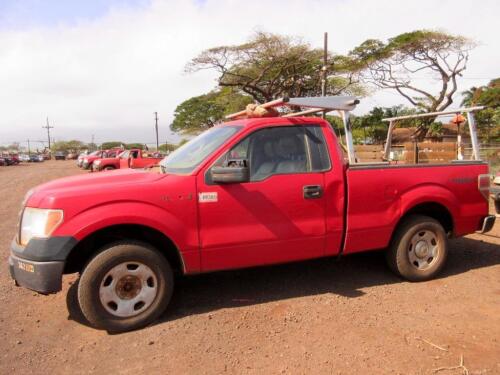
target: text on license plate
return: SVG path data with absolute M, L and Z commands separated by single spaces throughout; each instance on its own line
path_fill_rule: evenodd
M 19 261 L 18 262 L 18 268 L 27 272 L 34 273 L 34 265 L 26 263 Z

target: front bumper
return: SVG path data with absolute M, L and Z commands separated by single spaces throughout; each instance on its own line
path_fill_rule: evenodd
M 8 261 L 10 274 L 17 284 L 27 288 L 44 294 L 55 293 L 62 289 L 62 276 L 64 268 L 64 261 L 59 261 L 41 262 L 31 261 L 16 257 L 14 254 L 11 254 Z
M 65 261 L 71 250 L 77 243 L 76 239 L 69 237 L 52 237 L 43 239 L 35 238 L 31 239 L 25 248 L 23 247 L 14 240 L 11 245 L 11 254 L 8 261 L 10 274 L 17 284 L 27 288 L 44 294 L 53 293 L 60 291 L 62 287 L 62 276 L 64 271 Z

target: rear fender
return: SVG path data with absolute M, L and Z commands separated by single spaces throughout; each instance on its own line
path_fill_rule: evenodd
M 452 218 L 453 223 L 455 224 L 460 211 L 460 202 L 454 193 L 441 185 L 431 184 L 424 184 L 426 185 L 421 185 L 408 191 L 403 193 L 400 198 L 401 216 L 402 217 L 413 208 L 419 205 L 429 203 L 435 203 L 439 204 L 448 210 Z

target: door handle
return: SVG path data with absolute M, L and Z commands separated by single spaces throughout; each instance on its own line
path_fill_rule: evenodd
M 321 186 L 319 185 L 307 185 L 303 187 L 303 195 L 304 199 L 314 199 L 321 198 L 323 194 L 323 190 Z

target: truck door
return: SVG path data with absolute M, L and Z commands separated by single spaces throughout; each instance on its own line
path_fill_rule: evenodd
M 198 195 L 200 240 L 202 267 L 203 271 L 229 268 L 242 267 L 318 257 L 325 254 L 326 201 L 324 193 L 325 183 L 325 171 L 330 170 L 330 161 L 320 126 L 279 126 L 256 130 L 227 152 L 212 165 L 208 167 L 198 175 Z M 241 162 L 248 163 L 250 170 L 250 181 L 243 183 L 217 184 L 212 182 L 210 176 L 210 168 L 233 162 Z
M 119 163 L 119 168 L 121 169 L 130 167 L 128 165 L 129 162 L 130 152 L 131 151 L 124 151 L 120 156 Z

